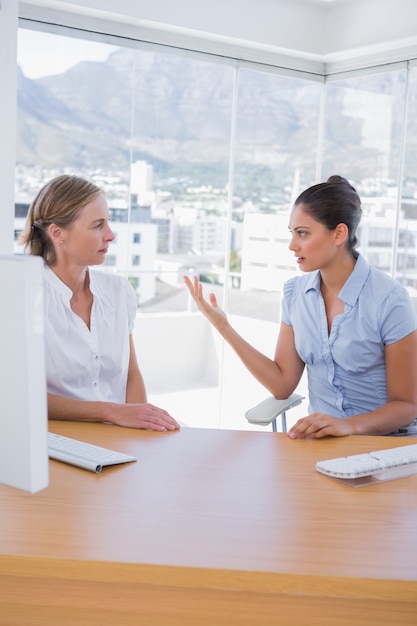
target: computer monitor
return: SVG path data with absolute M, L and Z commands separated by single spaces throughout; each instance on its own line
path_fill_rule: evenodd
M 0 310 L 0 483 L 33 493 L 48 487 L 49 477 L 47 438 L 47 398 L 45 364 L 42 258 L 25 255 L 0 255 L 0 284 L 2 291 Z

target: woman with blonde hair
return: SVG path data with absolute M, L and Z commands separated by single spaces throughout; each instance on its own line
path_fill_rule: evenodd
M 92 183 L 76 176 L 63 175 L 55 178 L 42 187 L 30 206 L 25 227 L 20 239 L 28 253 L 42 257 L 44 261 L 45 336 L 46 346 L 46 366 L 49 419 L 108 422 L 122 426 L 160 431 L 179 429 L 179 424 L 166 411 L 148 403 L 145 386 L 137 361 L 132 335 L 136 312 L 136 298 L 130 283 L 119 275 L 91 269 L 104 263 L 106 254 L 114 236 L 109 224 L 109 212 L 105 197 L 101 189 Z

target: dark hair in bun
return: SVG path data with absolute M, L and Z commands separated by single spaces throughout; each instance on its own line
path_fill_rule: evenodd
M 338 224 L 343 223 L 347 226 L 349 233 L 347 244 L 349 249 L 354 249 L 358 244 L 356 233 L 362 214 L 361 203 L 360 198 L 354 187 L 344 178 L 338 175 L 333 175 L 326 182 L 314 185 L 310 187 L 301 193 L 296 200 L 294 206 L 302 204 L 306 213 L 325 226 L 329 230 L 334 230 Z

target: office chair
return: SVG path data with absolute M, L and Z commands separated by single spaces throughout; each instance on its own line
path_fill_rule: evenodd
M 278 400 L 271 395 L 264 400 L 245 412 L 245 416 L 249 423 L 257 425 L 267 426 L 271 424 L 273 432 L 277 432 L 277 425 L 276 421 L 279 416 L 281 416 L 281 422 L 282 432 L 287 432 L 286 411 L 300 404 L 304 399 L 304 397 L 298 394 L 294 393 L 287 398 L 282 400 Z

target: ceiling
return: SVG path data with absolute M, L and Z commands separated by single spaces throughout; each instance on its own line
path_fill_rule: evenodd
M 338 5 L 352 5 L 361 1 L 362 0 L 295 0 L 295 2 L 314 5 L 327 8 Z M 275 0 L 278 5 L 280 4 L 281 0 Z
M 265 63 L 320 73 L 331 73 L 370 64 L 387 63 L 417 57 L 417 0 L 247 0 L 243 2 L 239 0 L 175 0 L 116 0 L 29 0 L 18 3 L 21 17 L 78 27 L 127 38 L 132 41 L 147 41 Z

